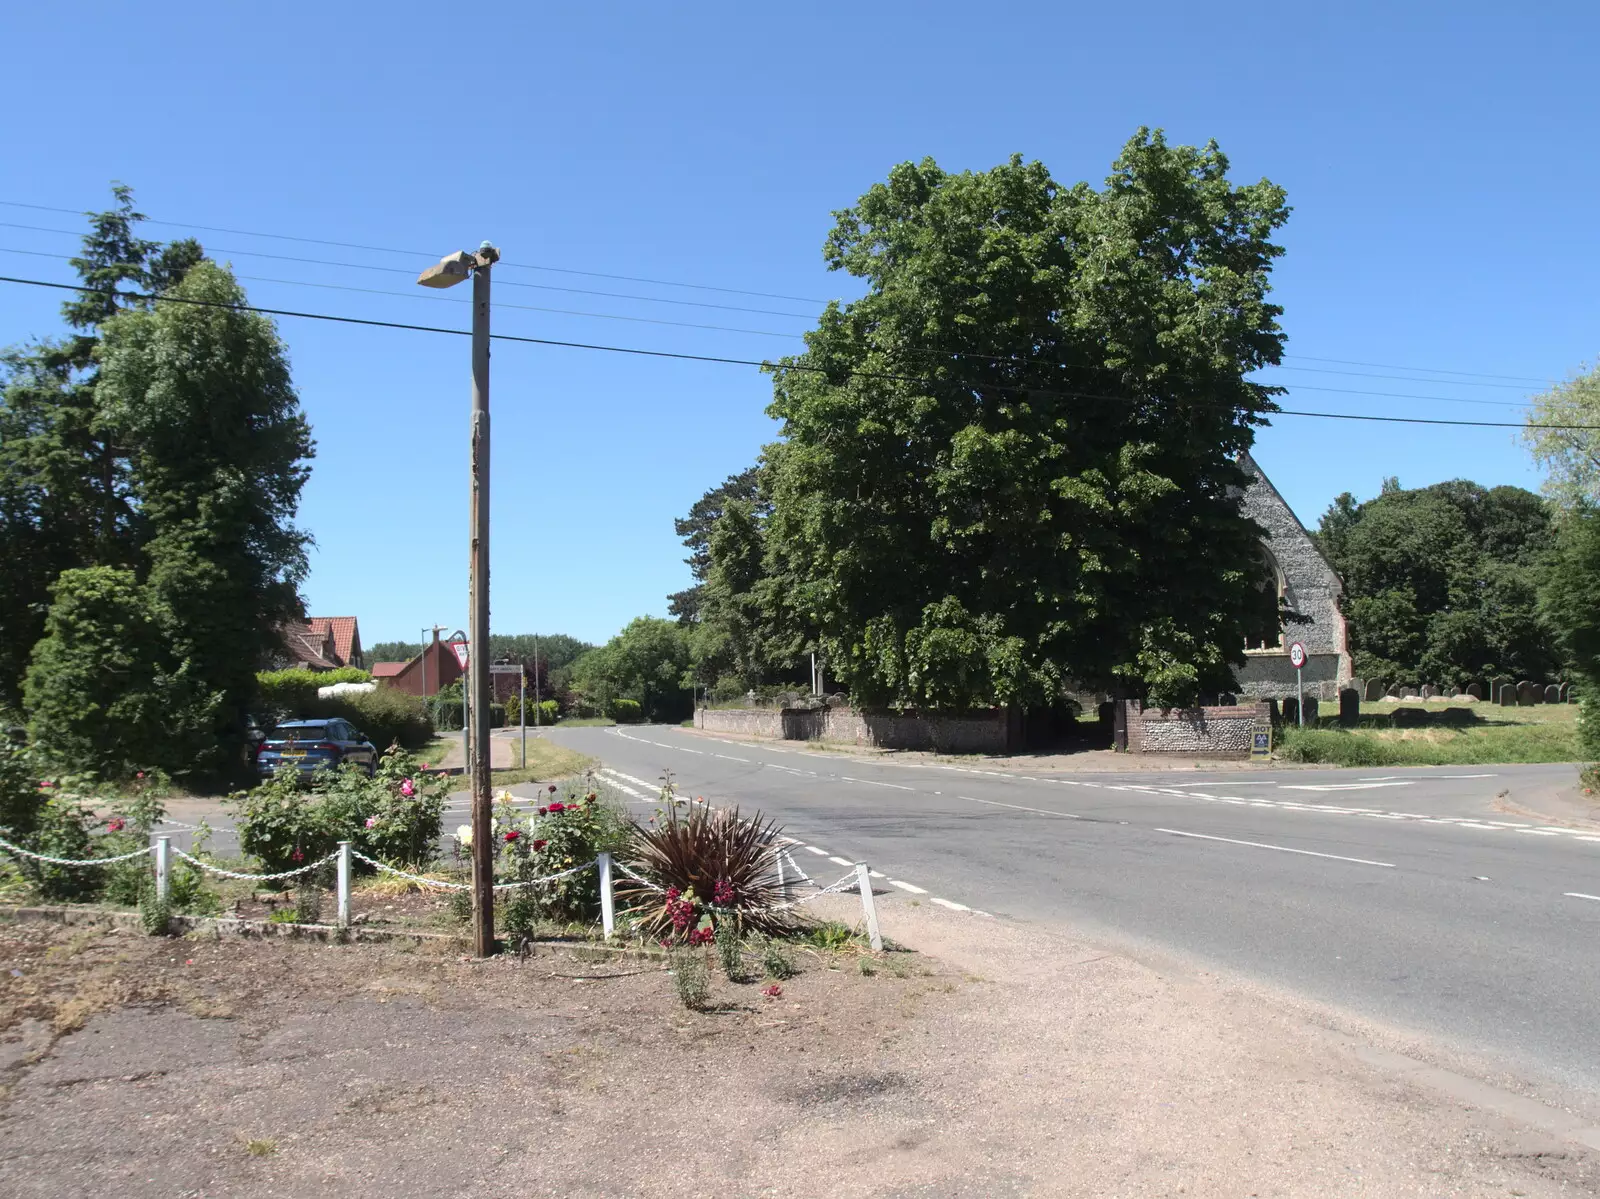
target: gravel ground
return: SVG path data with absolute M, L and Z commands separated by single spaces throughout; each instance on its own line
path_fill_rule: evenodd
M 1061 933 L 906 903 L 885 903 L 886 933 L 922 952 L 883 954 L 864 975 L 854 955 L 802 955 L 804 971 L 771 1000 L 754 984 L 715 983 L 713 1011 L 691 1014 L 676 1003 L 670 979 L 649 963 L 542 952 L 524 961 L 470 962 L 448 947 L 324 946 L 280 940 L 156 939 L 98 928 L 0 923 L 0 1193 L 10 1196 L 876 1196 L 1548 1196 L 1598 1193 L 1596 1158 L 1360 1063 L 1303 1007 L 1260 991 L 1133 958 Z

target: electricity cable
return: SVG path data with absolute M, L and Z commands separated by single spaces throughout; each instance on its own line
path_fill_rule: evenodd
M 963 387 L 973 389 L 1127 403 L 1129 396 L 1091 393 L 1025 385 L 934 379 L 883 372 L 839 371 L 803 363 L 787 363 L 524 336 L 491 333 L 491 340 L 676 360 L 753 367 L 771 371 L 815 373 L 836 377 L 913 383 L 928 387 Z M 0 282 L 84 293 L 113 295 L 124 299 L 183 304 L 224 310 L 458 336 L 472 336 L 469 330 L 273 308 L 246 304 L 226 304 L 183 297 L 132 292 L 0 275 Z M 1527 422 L 1496 422 L 1315 412 L 1277 407 L 1258 416 L 1286 415 L 1315 418 L 1442 426 L 1600 432 L 1600 425 L 1562 425 Z

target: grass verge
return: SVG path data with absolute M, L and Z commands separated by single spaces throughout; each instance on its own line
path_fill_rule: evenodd
M 513 757 L 517 764 L 509 769 L 498 769 L 491 772 L 494 785 L 505 786 L 519 783 L 557 779 L 581 774 L 595 763 L 594 759 L 541 737 L 529 737 L 527 744 L 527 761 L 522 761 L 520 737 L 511 741 Z
M 1276 754 L 1285 761 L 1343 766 L 1456 765 L 1575 762 L 1581 759 L 1576 726 L 1569 720 L 1532 723 L 1491 723 L 1459 728 L 1438 727 L 1382 730 L 1306 729 L 1286 728 L 1282 733 Z

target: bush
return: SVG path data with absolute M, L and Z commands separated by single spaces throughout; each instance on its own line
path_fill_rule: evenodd
M 494 824 L 496 879 L 501 882 L 527 881 L 528 887 L 512 901 L 515 906 L 524 896 L 530 901 L 517 909 L 522 912 L 535 912 L 556 922 L 587 923 L 599 914 L 598 870 L 589 869 L 549 882 L 533 882 L 590 863 L 601 852 L 620 853 L 631 840 L 631 825 L 620 808 L 601 798 L 598 789 L 588 780 L 568 783 L 563 791 L 552 784 L 541 807 L 528 817 L 517 813 L 510 792 L 502 792 Z M 456 835 L 465 844 L 470 844 L 470 830 L 465 826 Z
M 422 774 L 415 759 L 403 750 L 392 750 L 381 756 L 375 775 L 368 779 L 363 769 L 352 764 L 315 774 L 307 791 L 291 767 L 249 791 L 229 797 L 236 814 L 240 849 L 262 862 L 269 874 L 292 869 L 332 854 L 340 840 L 350 840 L 356 850 L 381 861 L 424 865 L 434 859 L 449 782 L 444 776 Z
M 537 725 L 554 725 L 560 717 L 559 703 L 554 700 L 546 700 L 536 703 L 530 700 L 527 713 L 527 724 L 531 727 Z M 517 727 L 521 722 L 521 710 L 519 697 L 513 695 L 505 704 L 504 724 L 508 727 Z
M 341 683 L 365 683 L 371 681 L 369 672 L 353 667 L 342 667 L 332 671 L 321 672 L 298 668 L 259 672 L 256 677 L 261 710 L 276 719 L 290 719 L 306 712 L 316 702 L 318 688 Z
M 434 727 L 420 698 L 391 688 L 380 687 L 372 692 L 344 694 L 314 701 L 306 715 L 314 717 L 338 717 L 351 721 L 381 752 L 396 744 L 408 749 L 424 746 L 432 739 Z
M 640 703 L 635 700 L 623 698 L 615 698 L 606 703 L 605 714 L 608 718 L 620 723 L 636 723 L 642 721 L 643 715 Z
M 675 943 L 701 943 L 714 937 L 716 927 L 727 920 L 740 933 L 787 934 L 793 927 L 776 875 L 777 826 L 757 815 L 746 821 L 736 809 L 691 805 L 685 814 L 675 805 L 648 828 L 635 827 L 628 854 L 632 868 L 664 889 L 664 895 L 630 879 L 618 885 L 616 890 L 645 936 Z

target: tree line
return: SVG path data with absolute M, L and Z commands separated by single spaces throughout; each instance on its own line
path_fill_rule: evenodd
M 309 535 L 292 523 L 315 449 L 273 322 L 239 308 L 247 297 L 230 272 L 189 239 L 163 244 L 140 237 L 131 191 L 118 185 L 111 209 L 93 215 L 75 266 L 85 289 L 61 306 L 69 332 L 8 349 L 0 361 L 0 636 L 0 707 L 25 716 L 36 745 L 69 767 L 111 778 L 150 765 L 176 773 L 227 773 L 241 761 L 256 670 L 276 645 L 278 624 L 304 615 L 298 589 L 306 576 Z

